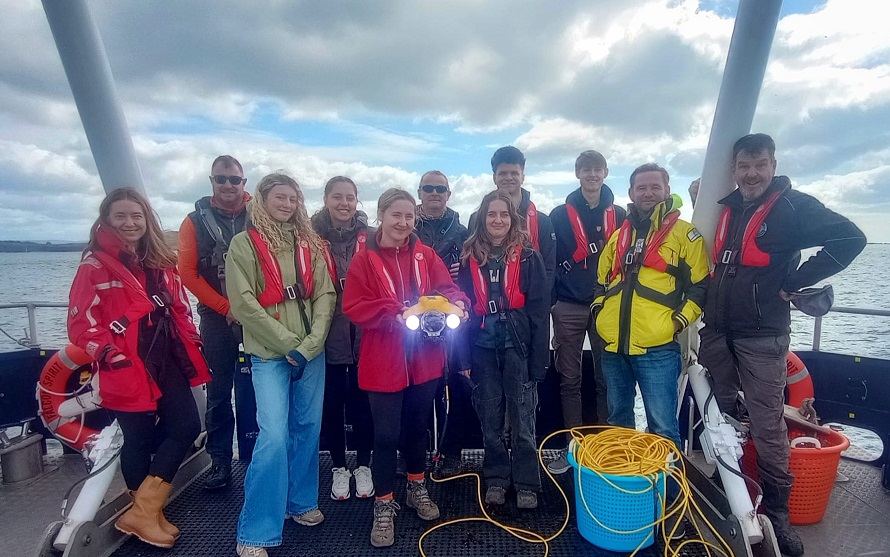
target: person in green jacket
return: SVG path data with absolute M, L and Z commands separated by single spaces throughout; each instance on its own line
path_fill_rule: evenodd
M 237 554 L 242 557 L 268 557 L 265 548 L 281 544 L 284 519 L 288 516 L 303 526 L 316 526 L 325 519 L 318 507 L 318 457 L 325 374 L 324 344 L 334 311 L 337 296 L 324 259 L 324 245 L 311 226 L 300 187 L 295 180 L 285 174 L 272 174 L 261 179 L 247 207 L 249 222 L 246 230 L 232 237 L 226 264 L 226 286 L 232 313 L 243 327 L 244 350 L 252 356 L 252 380 L 256 394 L 260 432 L 244 484 L 245 495 L 237 532 Z

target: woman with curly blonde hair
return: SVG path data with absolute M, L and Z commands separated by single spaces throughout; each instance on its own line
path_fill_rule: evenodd
M 247 206 L 249 221 L 247 228 L 232 239 L 226 264 L 226 286 L 232 312 L 243 327 L 245 352 L 252 354 L 252 378 L 257 400 L 257 420 L 260 431 L 244 484 L 245 496 L 237 531 L 237 552 L 239 556 L 266 557 L 265 547 L 281 545 L 284 518 L 290 516 L 300 525 L 315 526 L 325 519 L 318 509 L 318 455 L 325 372 L 324 345 L 334 310 L 337 296 L 325 263 L 323 242 L 311 226 L 300 185 L 292 178 L 280 172 L 263 177 Z

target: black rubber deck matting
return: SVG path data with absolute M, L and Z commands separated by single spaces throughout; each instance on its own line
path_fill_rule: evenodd
M 372 520 L 372 500 L 350 499 L 346 501 L 334 501 L 329 497 L 331 464 L 327 453 L 322 453 L 320 462 L 321 478 L 319 504 L 326 520 L 320 526 L 304 527 L 289 520 L 284 526 L 282 546 L 268 549 L 271 557 L 293 556 L 391 557 L 419 555 L 417 540 L 432 525 L 451 519 L 469 516 L 482 516 L 477 502 L 474 479 L 461 479 L 441 484 L 428 482 L 431 495 L 441 508 L 441 520 L 428 523 L 420 520 L 405 504 L 396 520 L 396 544 L 390 548 L 378 549 L 370 546 L 369 537 Z M 235 461 L 232 482 L 226 491 L 211 493 L 201 489 L 203 476 L 187 488 L 166 510 L 167 517 L 180 527 L 183 533 L 173 549 L 167 550 L 152 547 L 131 538 L 113 555 L 117 557 L 134 556 L 235 556 L 236 523 L 243 501 L 243 480 L 247 465 Z M 543 546 L 520 541 L 492 525 L 470 523 L 449 526 L 430 535 L 423 543 L 428 557 L 491 557 L 543 555 Z M 519 511 L 515 506 L 515 496 L 511 493 L 506 506 L 490 514 L 504 523 L 527 528 L 548 536 L 558 530 L 564 515 L 564 503 L 556 488 L 544 477 L 544 492 L 539 495 L 539 509 L 531 511 Z M 573 510 L 566 531 L 550 544 L 552 556 L 568 556 L 613 557 L 626 554 L 611 552 L 595 547 L 580 536 L 575 523 L 572 473 L 566 473 L 558 479 L 569 497 Z M 465 451 L 464 469 L 481 470 L 482 451 Z M 642 557 L 661 555 L 660 549 L 653 545 L 637 554 Z M 404 482 L 399 481 L 395 494 L 396 500 L 404 504 L 405 493 Z M 700 552 L 691 548 L 684 555 L 695 556 Z

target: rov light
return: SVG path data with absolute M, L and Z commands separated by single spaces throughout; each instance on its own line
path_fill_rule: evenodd
M 460 325 L 461 321 L 459 316 L 455 314 L 449 314 L 446 318 L 446 324 L 448 328 L 452 329 L 456 329 Z
M 420 318 L 416 315 L 409 315 L 405 320 L 405 324 L 408 329 L 415 331 L 419 328 L 421 323 Z

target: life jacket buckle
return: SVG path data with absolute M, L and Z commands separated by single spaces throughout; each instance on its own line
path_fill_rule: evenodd
M 291 285 L 285 287 L 285 292 L 286 296 L 289 300 L 293 300 L 297 299 L 297 293 L 295 288 Z
M 733 262 L 735 251 L 731 249 L 727 249 L 722 252 L 721 263 L 727 265 Z
M 488 303 L 489 314 L 497 314 L 498 312 L 498 306 L 495 300 L 489 300 Z
M 345 290 L 345 276 L 344 278 L 340 278 L 338 281 L 340 286 L 341 291 Z
M 115 334 L 122 335 L 126 332 L 126 327 L 120 320 L 115 320 L 110 323 L 109 327 L 111 331 Z
M 588 247 L 590 254 L 594 254 L 598 253 L 598 247 L 596 242 L 589 242 Z
M 151 298 L 155 304 L 156 308 L 160 308 L 165 307 L 165 304 L 163 300 L 159 295 L 156 294 L 151 296 Z
M 630 251 L 625 254 L 625 257 L 624 264 L 628 266 L 633 264 L 634 262 L 635 257 L 635 253 Z
M 560 265 L 566 272 L 570 272 L 572 268 L 572 264 L 567 260 L 564 260 Z

